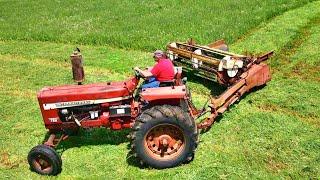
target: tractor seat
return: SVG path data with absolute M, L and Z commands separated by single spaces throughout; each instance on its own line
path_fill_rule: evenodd
M 174 79 L 172 80 L 164 81 L 160 82 L 159 87 L 163 87 L 170 86 L 178 85 L 179 84 L 175 83 L 181 79 L 182 67 L 179 67 L 175 66 L 174 69 Z
M 170 80 L 168 81 L 164 81 L 160 82 L 159 87 L 173 86 L 175 85 L 175 80 Z

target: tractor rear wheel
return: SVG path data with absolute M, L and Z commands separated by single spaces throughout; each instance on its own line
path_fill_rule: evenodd
M 180 107 L 165 105 L 160 106 L 156 106 L 144 111 L 137 119 L 134 125 L 133 132 L 131 136 L 132 140 L 131 145 L 133 153 L 141 160 L 141 162 L 158 169 L 174 167 L 182 163 L 187 162 L 193 159 L 195 148 L 196 150 L 198 135 L 197 128 L 194 121 L 187 112 L 184 112 Z
M 44 145 L 38 145 L 31 149 L 31 150 L 28 155 L 28 162 L 30 166 L 31 169 L 39 174 L 44 175 L 56 175 L 60 173 L 61 171 L 62 161 L 60 156 L 59 155 L 52 147 Z

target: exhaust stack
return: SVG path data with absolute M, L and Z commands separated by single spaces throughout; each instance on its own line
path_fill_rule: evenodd
M 79 84 L 77 85 L 82 85 L 82 81 L 83 82 L 85 78 L 83 64 L 83 58 L 79 48 L 76 48 L 72 54 L 70 56 L 72 67 L 73 80 Z

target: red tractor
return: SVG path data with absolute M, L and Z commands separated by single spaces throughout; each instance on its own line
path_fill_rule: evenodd
M 161 83 L 159 88 L 138 89 L 141 75 L 137 71 L 134 76 L 123 82 L 108 82 L 84 85 L 77 81 L 79 85 L 68 85 L 43 88 L 38 94 L 38 99 L 45 126 L 49 131 L 49 137 L 46 142 L 31 149 L 28 155 L 28 161 L 32 170 L 42 175 L 56 175 L 60 173 L 62 168 L 62 161 L 55 149 L 62 140 L 66 140 L 68 136 L 76 132 L 81 128 L 94 128 L 103 127 L 118 130 L 126 128 L 133 128 L 130 134 L 132 153 L 143 163 L 155 168 L 169 168 L 192 160 L 197 146 L 199 137 L 198 129 L 210 127 L 218 115 L 222 113 L 243 94 L 256 86 L 264 85 L 270 80 L 269 67 L 260 61 L 268 59 L 269 54 L 259 57 L 244 57 L 242 66 L 239 74 L 233 78 L 232 82 L 228 81 L 229 89 L 217 98 L 212 98 L 209 107 L 210 111 L 197 110 L 192 103 L 190 98 L 191 94 L 186 85 L 185 80 L 181 78 L 182 70 L 181 66 L 176 68 L 176 78 L 172 81 Z M 191 58 L 171 48 L 167 53 L 173 53 L 176 62 L 180 63 L 184 60 Z M 198 124 L 194 121 L 206 112 L 212 113 L 205 120 Z M 174 47 L 179 50 L 193 54 L 189 47 Z M 80 58 L 80 54 L 74 53 L 71 58 Z M 221 51 L 212 47 L 208 49 L 219 51 L 222 60 Z M 74 69 L 74 76 L 77 80 L 77 69 Z M 205 59 L 201 58 L 204 63 L 197 67 L 204 67 Z M 209 54 L 202 54 L 203 58 Z M 238 62 L 238 57 L 234 55 Z

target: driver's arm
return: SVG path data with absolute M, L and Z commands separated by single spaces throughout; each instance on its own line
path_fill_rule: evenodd
M 144 77 L 147 78 L 154 76 L 153 75 L 150 71 L 146 70 L 141 70 L 140 68 L 136 67 L 133 69 L 137 71 Z

